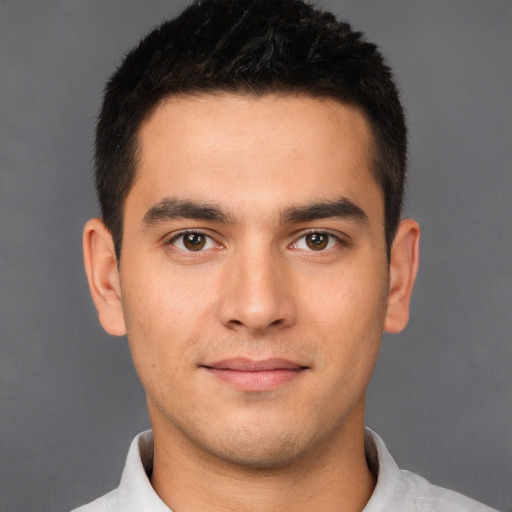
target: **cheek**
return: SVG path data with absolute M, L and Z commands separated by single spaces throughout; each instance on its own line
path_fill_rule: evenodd
M 156 333 L 160 332 L 167 337 L 175 329 L 184 336 L 195 327 L 205 312 L 210 309 L 213 302 L 211 295 L 211 277 L 206 281 L 204 276 L 195 274 L 186 268 L 177 272 L 162 257 L 156 264 L 146 265 L 144 269 L 136 266 L 140 271 L 129 276 L 121 276 L 123 302 L 127 323 L 136 327 L 144 328 L 146 332 Z
M 314 327 L 311 335 L 315 336 L 315 329 L 324 341 L 318 346 L 326 367 L 330 369 L 333 378 L 343 389 L 367 383 L 373 370 L 382 337 L 386 306 L 387 288 L 385 274 L 363 270 L 356 272 L 343 274 L 317 288 L 315 293 L 309 293 L 304 299 L 303 310 L 309 312 L 301 325 L 307 329 L 308 325 Z M 323 293 L 318 292 L 323 289 Z
M 387 280 L 385 272 L 375 272 L 375 265 L 367 264 L 351 271 L 344 271 L 334 272 L 322 279 L 317 279 L 308 287 L 301 287 L 308 291 L 303 296 L 302 311 L 308 313 L 307 322 L 318 324 L 320 328 L 330 331 L 331 336 L 335 338 L 337 333 L 343 339 L 355 337 L 364 340 L 363 333 L 377 329 L 382 333 L 387 297 Z
M 123 309 L 130 348 L 135 366 L 142 381 L 155 377 L 161 379 L 165 376 L 175 376 L 194 364 L 194 354 L 200 339 L 200 330 L 207 320 L 206 315 L 211 309 L 211 301 L 206 288 L 199 287 L 189 280 L 175 275 L 171 278 L 160 273 L 141 272 L 122 279 L 121 283 L 123 302 Z

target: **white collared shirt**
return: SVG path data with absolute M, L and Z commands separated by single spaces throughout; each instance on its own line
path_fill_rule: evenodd
M 493 512 L 493 509 L 453 491 L 433 485 L 423 478 L 413 473 L 399 469 L 382 440 L 376 433 L 367 428 L 365 432 L 365 447 L 368 463 L 377 476 L 377 484 L 369 501 L 362 512 Z M 153 440 L 152 431 L 148 430 L 138 435 L 132 442 L 119 487 L 102 497 L 71 512 L 173 512 L 159 497 L 152 487 L 148 475 L 152 472 L 153 456 Z

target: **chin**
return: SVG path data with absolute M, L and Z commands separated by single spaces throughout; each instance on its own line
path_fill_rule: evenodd
M 261 425 L 255 425 L 256 428 L 230 429 L 224 430 L 222 435 L 210 436 L 209 440 L 204 440 L 203 448 L 212 456 L 228 464 L 243 467 L 249 470 L 269 470 L 282 468 L 290 465 L 304 457 L 315 443 L 312 437 L 296 430 L 282 431 L 262 430 Z

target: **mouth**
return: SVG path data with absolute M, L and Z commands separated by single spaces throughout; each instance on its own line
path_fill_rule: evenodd
M 214 377 L 242 391 L 260 392 L 272 390 L 298 378 L 309 368 L 288 360 L 275 358 L 263 360 L 253 360 L 245 358 L 232 358 L 200 366 Z

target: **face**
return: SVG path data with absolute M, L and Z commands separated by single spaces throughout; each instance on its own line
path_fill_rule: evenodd
M 207 96 L 169 100 L 161 105 L 140 129 L 140 160 L 136 178 L 126 201 L 119 287 L 122 322 L 125 326 L 134 362 L 146 392 L 155 435 L 184 439 L 193 448 L 218 459 L 256 467 L 286 465 L 363 421 L 365 391 L 376 359 L 388 307 L 389 269 L 386 255 L 383 195 L 371 172 L 371 137 L 368 124 L 358 111 L 333 100 L 298 97 L 246 97 L 231 95 Z

